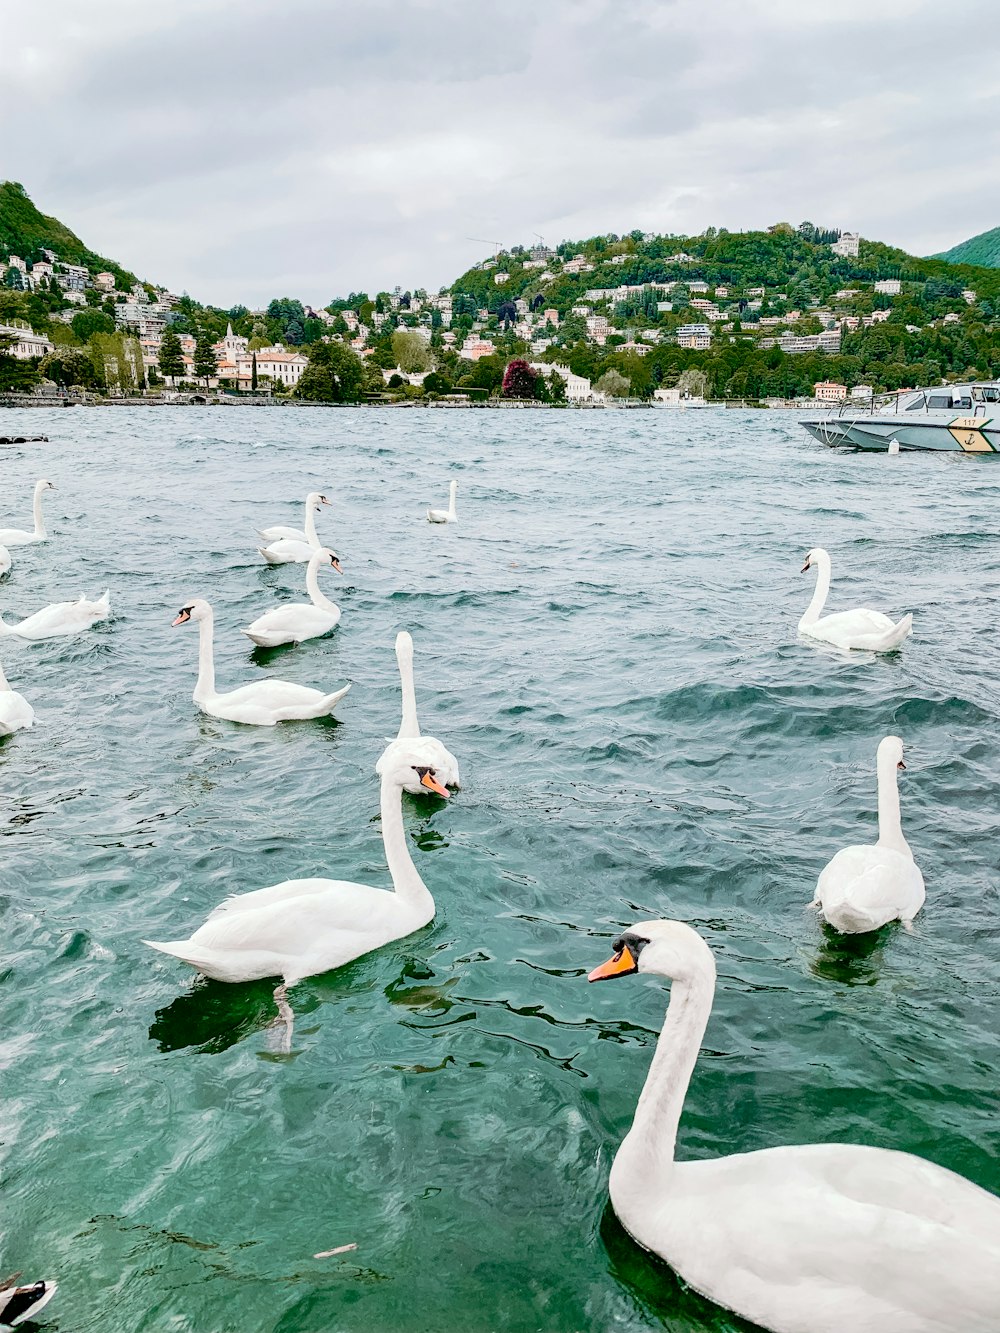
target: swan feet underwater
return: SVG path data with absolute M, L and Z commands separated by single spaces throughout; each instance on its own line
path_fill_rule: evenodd
M 161 942 L 144 940 L 150 947 L 177 958 L 218 982 L 236 983 L 280 976 L 281 980 L 273 994 L 285 1032 L 283 1050 L 290 1051 L 294 1018 L 286 989 L 300 980 L 333 970 L 423 927 L 433 918 L 436 906 L 412 859 L 403 821 L 402 793 L 415 774 L 422 787 L 447 798 L 448 792 L 431 769 L 397 763 L 382 773 L 380 788 L 381 829 L 392 890 L 318 877 L 292 880 L 225 899 L 188 939 Z
M 712 1008 L 716 982 L 715 958 L 702 937 L 685 923 L 663 920 L 634 924 L 613 942 L 613 957 L 588 974 L 594 982 L 640 973 L 673 981 L 666 1017 L 632 1124 L 615 1157 L 608 1187 L 614 1210 L 627 1231 L 642 1246 L 662 1258 L 697 1292 L 773 1333 L 996 1333 L 1000 1328 L 1000 1199 L 953 1172 L 902 1151 L 835 1143 L 783 1146 L 703 1160 L 675 1161 L 675 1142 L 682 1108 Z
M 882 613 L 866 608 L 858 608 L 825 616 L 820 615 L 828 595 L 831 577 L 831 563 L 829 554 L 823 548 L 814 548 L 807 553 L 801 573 L 815 566 L 818 570 L 817 584 L 813 597 L 798 626 L 799 633 L 841 648 L 879 652 L 888 652 L 897 648 L 912 631 L 912 613 L 895 622 Z

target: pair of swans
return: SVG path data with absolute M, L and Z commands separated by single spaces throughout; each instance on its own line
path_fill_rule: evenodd
M 99 599 L 91 601 L 82 596 L 75 602 L 65 602 L 53 604 L 13 625 L 7 624 L 0 614 L 0 635 L 13 635 L 27 640 L 36 641 L 83 632 L 110 615 L 110 590 L 108 589 Z
M 53 483 L 41 478 L 35 485 L 33 501 L 33 516 L 34 526 L 33 530 L 10 528 L 0 528 L 0 547 L 18 546 L 36 542 L 43 542 L 48 539 L 42 512 L 42 496 L 45 491 L 55 489 Z
M 150 947 L 177 958 L 211 978 L 230 984 L 278 976 L 281 980 L 273 995 L 285 1027 L 284 1050 L 290 1050 L 293 1016 L 286 989 L 302 979 L 332 970 L 422 928 L 434 917 L 435 904 L 412 859 L 403 822 L 402 794 L 412 783 L 446 798 L 449 793 L 432 768 L 407 763 L 407 756 L 399 756 L 381 774 L 379 816 L 392 890 L 325 878 L 295 879 L 226 899 L 188 939 L 162 942 L 144 940 Z
M 832 927 L 844 933 L 861 933 L 876 930 L 893 920 L 900 920 L 908 927 L 925 902 L 925 891 L 923 879 L 902 832 L 897 781 L 897 770 L 905 769 L 902 740 L 889 735 L 881 741 L 877 750 L 878 814 L 879 837 L 876 845 L 851 845 L 839 851 L 820 874 L 812 904 Z
M 23 696 L 11 687 L 0 664 L 0 737 L 7 736 L 19 729 L 32 727 L 34 720 L 34 710 Z
M 266 545 L 257 549 L 269 564 L 304 563 L 310 560 L 313 554 L 320 546 L 315 524 L 315 515 L 321 507 L 332 503 L 319 492 L 312 492 L 306 497 L 304 512 L 304 529 L 300 530 L 278 525 L 258 531 Z
M 959 1175 L 909 1153 L 857 1145 L 827 1143 L 780 1147 L 704 1160 L 675 1161 L 675 1145 L 681 1111 L 713 1003 L 717 975 L 712 952 L 697 931 L 677 921 L 661 920 L 635 924 L 613 943 L 614 956 L 589 974 L 592 982 L 638 973 L 666 977 L 673 983 L 666 1018 L 631 1127 L 615 1157 L 609 1180 L 610 1199 L 622 1224 L 640 1245 L 661 1257 L 696 1291 L 772 1333 L 996 1333 L 1000 1326 L 1000 1200 Z
M 199 672 L 193 696 L 194 701 L 204 713 L 222 719 L 251 725 L 272 726 L 282 721 L 315 719 L 329 714 L 350 689 L 350 685 L 331 693 L 274 678 L 255 682 L 225 693 L 218 693 L 215 687 L 214 654 L 214 620 L 211 605 L 203 599 L 195 599 L 182 608 L 173 622 L 174 627 L 192 620 L 199 624 Z
M 456 502 L 457 481 L 452 480 L 449 489 L 449 505 L 447 509 L 438 509 L 428 508 L 427 513 L 427 518 L 429 522 L 437 524 L 452 523 L 457 522 Z
M 814 566 L 818 569 L 817 583 L 813 597 L 798 626 L 800 633 L 842 648 L 883 652 L 893 651 L 912 633 L 912 614 L 908 614 L 896 623 L 882 613 L 864 607 L 820 617 L 828 595 L 831 577 L 831 562 L 828 552 L 821 548 L 814 548 L 807 553 L 802 570 L 803 574 Z
M 257 645 L 263 647 L 275 647 L 287 644 L 294 644 L 329 633 L 341 620 L 341 610 L 319 589 L 318 574 L 321 565 L 331 566 L 339 573 L 343 572 L 337 555 L 329 549 L 318 547 L 309 558 L 306 574 L 306 587 L 311 603 L 293 603 L 266 613 L 241 631 Z

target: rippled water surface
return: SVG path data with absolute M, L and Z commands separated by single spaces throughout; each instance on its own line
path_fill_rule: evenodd
M 36 707 L 37 726 L 1 744 L 0 1268 L 60 1279 L 45 1325 L 69 1333 L 403 1333 L 746 1328 L 690 1293 L 624 1235 L 606 1204 L 609 1163 L 632 1118 L 668 996 L 657 980 L 586 985 L 622 925 L 672 915 L 701 929 L 719 961 L 719 991 L 681 1125 L 680 1152 L 694 1158 L 787 1143 L 844 1139 L 920 1152 L 1000 1193 L 995 1071 L 1000 1064 L 998 950 L 1000 467 L 974 458 L 833 455 L 781 413 L 562 413 L 110 408 L 0 413 L 0 433 L 46 431 L 50 444 L 0 449 L 0 524 L 27 523 L 34 479 L 49 476 L 50 543 L 19 550 L 0 603 L 12 620 L 62 598 L 111 590 L 114 619 L 77 639 L 0 644 L 6 673 Z M 406 799 L 406 824 L 438 914 L 428 928 L 345 969 L 296 985 L 293 1053 L 279 1054 L 270 984 L 208 984 L 140 942 L 187 935 L 225 895 L 312 873 L 386 885 L 374 762 L 399 723 L 393 636 L 413 631 L 421 723 L 459 755 L 465 786 L 450 803 Z M 929 889 L 916 929 L 838 943 L 806 909 L 819 870 L 841 845 L 875 838 L 874 751 L 887 731 L 904 737 L 903 822 Z M 344 611 L 332 637 L 255 659 L 238 627 L 300 589 L 304 567 L 264 568 L 254 549 L 255 526 L 300 523 L 300 499 L 314 486 L 335 501 L 317 520 L 345 566 L 324 580 Z M 276 673 L 332 689 L 353 681 L 335 721 L 255 729 L 204 718 L 193 705 L 197 631 L 169 624 L 192 594 L 213 601 L 220 689 Z M 833 555 L 832 610 L 862 603 L 915 616 L 915 633 L 899 655 L 846 657 L 796 638 L 813 580 L 798 569 L 813 544 Z M 422 511 L 445 502 L 449 475 L 459 478 L 459 525 L 431 528 Z M 321 1260 L 313 1254 L 352 1242 L 357 1250 Z

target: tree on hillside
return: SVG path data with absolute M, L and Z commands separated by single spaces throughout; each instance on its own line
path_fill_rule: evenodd
M 630 381 L 618 371 L 612 368 L 604 372 L 593 386 L 596 392 L 612 397 L 627 397 L 630 389 Z
M 314 344 L 310 350 L 310 362 L 300 379 L 295 392 L 298 397 L 312 401 L 329 402 L 354 402 L 359 400 L 364 379 L 364 368 L 359 357 L 342 342 L 333 341 Z
M 203 329 L 198 332 L 194 354 L 194 373 L 197 378 L 204 380 L 207 388 L 209 379 L 217 374 L 217 361 L 212 339 L 209 333 Z
M 698 369 L 688 369 L 682 373 L 678 380 L 677 385 L 682 397 L 704 397 L 708 386 L 707 375 Z
M 502 396 L 506 398 L 523 399 L 533 399 L 536 395 L 536 387 L 539 375 L 524 359 L 514 359 L 507 365 L 502 386 Z
M 414 330 L 396 329 L 393 334 L 391 342 L 396 364 L 402 370 L 408 373 L 416 373 L 432 369 L 434 364 L 434 355 L 425 339 Z
M 73 315 L 71 322 L 71 327 L 74 333 L 81 342 L 87 342 L 94 333 L 113 333 L 115 329 L 115 322 L 107 313 L 101 310 L 87 308 Z
M 173 330 L 168 328 L 164 332 L 161 339 L 158 357 L 158 363 L 160 374 L 171 384 L 177 379 L 183 377 L 185 369 L 182 348 L 179 337 Z

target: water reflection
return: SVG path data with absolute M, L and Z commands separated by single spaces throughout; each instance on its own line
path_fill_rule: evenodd
M 878 930 L 861 934 L 841 934 L 824 923 L 822 943 L 810 964 L 812 973 L 821 979 L 849 985 L 876 985 L 880 978 L 882 957 L 885 946 L 895 932 L 891 924 Z

